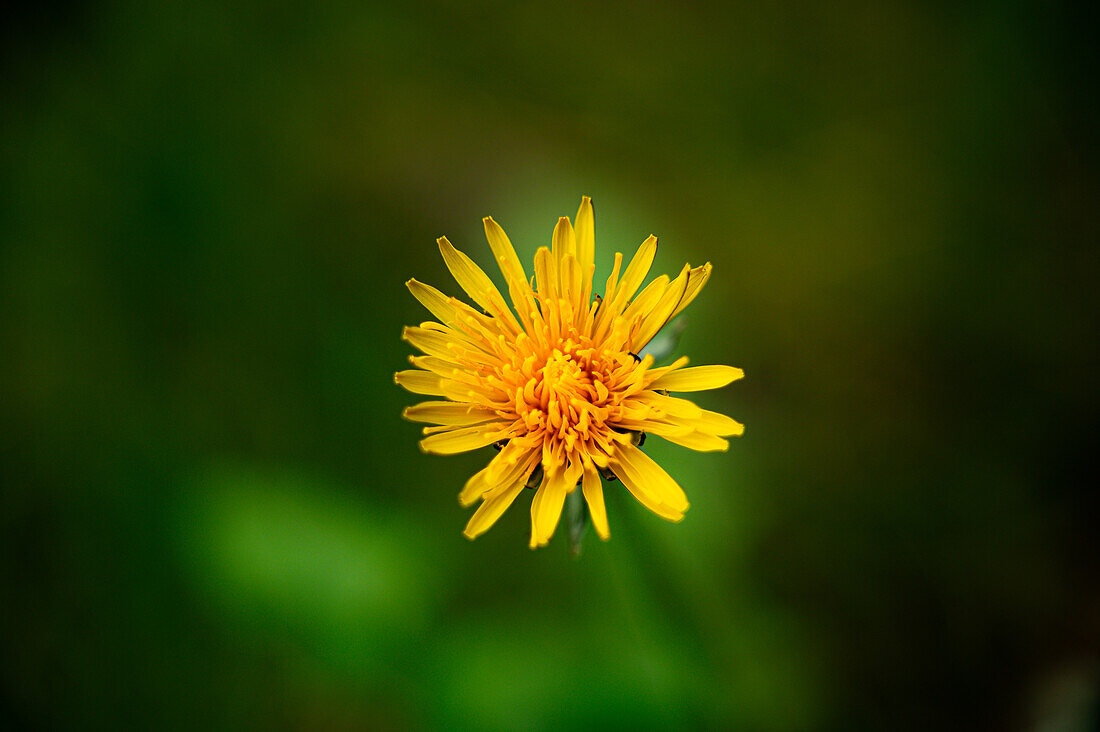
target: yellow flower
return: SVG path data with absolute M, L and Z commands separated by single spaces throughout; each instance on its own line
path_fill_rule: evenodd
M 654 235 L 644 241 L 624 271 L 619 252 L 602 296 L 593 294 L 594 222 L 591 200 L 584 196 L 573 225 L 563 216 L 554 229 L 551 248 L 539 247 L 534 260 L 534 279 L 530 281 L 507 235 L 491 217 L 483 219 L 487 239 L 505 280 L 514 311 L 487 275 L 444 237 L 437 242 L 448 269 L 478 308 L 413 279 L 406 286 L 437 319 L 404 329 L 403 337 L 425 355 L 409 357 L 416 369 L 397 372 L 394 381 L 413 393 L 446 398 L 409 407 L 403 413 L 408 420 L 436 425 L 424 428 L 421 449 L 434 454 L 456 454 L 495 444 L 501 451 L 466 483 L 458 498 L 465 507 L 482 501 L 463 532 L 472 539 L 489 529 L 525 487 L 537 487 L 531 506 L 531 548 L 546 545 L 555 531 L 567 496 L 580 486 L 596 531 L 604 539 L 610 537 L 600 475 L 619 479 L 645 507 L 667 520 L 680 521 L 689 505 L 682 488 L 639 447 L 647 432 L 696 451 L 727 450 L 726 436 L 743 434 L 743 425 L 728 417 L 667 394 L 719 388 L 743 376 L 741 369 L 720 365 L 685 368 L 687 357 L 657 369 L 652 355 L 637 356 L 662 327 L 692 302 L 709 278 L 712 266 L 684 267 L 674 280 L 663 274 L 639 292 L 658 247 Z

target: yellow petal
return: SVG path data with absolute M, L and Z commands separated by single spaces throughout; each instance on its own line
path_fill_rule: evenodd
M 472 540 L 490 528 L 511 504 L 523 489 L 524 482 L 516 482 L 488 495 L 468 522 L 463 533 L 467 538 Z
M 560 472 L 546 478 L 536 494 L 531 507 L 532 530 L 530 544 L 531 548 L 546 545 L 552 536 L 560 519 L 567 491 L 564 472 Z
M 727 451 L 729 447 L 729 442 L 721 437 L 696 430 L 679 435 L 672 435 L 668 434 L 660 435 L 663 439 L 686 448 L 700 452 Z
M 605 505 L 601 479 L 595 467 L 590 464 L 584 471 L 582 487 L 583 496 L 587 503 L 594 528 L 601 539 L 606 540 L 610 537 L 609 527 Z
M 459 367 L 455 362 L 442 358 L 431 356 L 409 356 L 409 361 L 417 368 L 437 374 L 444 379 L 450 379 Z
M 689 270 L 686 265 L 678 277 L 669 284 L 661 298 L 653 307 L 643 321 L 640 328 L 633 341 L 634 350 L 638 351 L 651 341 L 670 319 L 672 313 L 682 298 L 688 282 Z
M 454 322 L 455 317 L 455 309 L 450 302 L 450 298 L 437 289 L 411 278 L 406 285 L 415 298 L 439 320 L 444 323 Z
M 592 275 L 590 271 L 594 269 L 594 214 L 591 199 L 587 196 L 583 196 L 575 220 L 575 231 L 576 253 L 581 272 L 583 292 L 583 301 L 588 302 L 591 296 Z
M 621 261 L 621 255 L 616 254 L 615 268 L 609 278 L 603 303 L 597 312 L 596 318 L 595 337 L 597 341 L 602 340 L 610 332 L 614 332 L 616 325 L 614 321 L 620 316 L 643 282 L 650 268 L 657 249 L 657 238 L 651 234 L 639 247 L 623 275 L 621 280 L 615 281 Z
M 661 395 L 648 390 L 639 396 L 645 403 L 654 408 L 660 410 L 672 418 L 693 420 L 700 419 L 702 415 L 702 409 L 689 400 Z
M 461 453 L 487 446 L 500 439 L 502 431 L 499 425 L 493 424 L 459 428 L 431 435 L 420 441 L 420 447 L 424 452 L 442 455 L 448 455 Z
M 586 301 L 583 297 L 583 290 L 580 266 L 573 254 L 569 253 L 562 260 L 559 274 L 560 282 L 560 291 L 565 299 L 569 301 L 574 315 L 581 313 Z
M 647 389 L 655 381 L 669 372 L 682 368 L 689 363 L 688 357 L 682 356 L 671 364 L 667 366 L 648 370 L 644 376 L 644 383 Z
M 741 436 L 744 432 L 744 425 L 723 414 L 706 410 L 702 410 L 702 416 L 696 423 L 699 429 L 721 436 Z
M 575 237 L 573 228 L 567 217 L 560 217 L 555 227 L 552 238 L 552 252 L 559 265 L 567 254 L 575 254 Z
M 402 338 L 425 354 L 450 361 L 455 358 L 455 353 L 452 349 L 453 341 L 440 331 L 414 327 L 405 327 L 402 332 Z
M 651 433 L 662 437 L 687 435 L 696 429 L 695 425 L 679 420 L 674 423 L 660 419 L 625 419 L 617 422 L 615 426 L 620 429 L 631 431 Z
M 571 493 L 577 487 L 581 480 L 584 470 L 584 465 L 582 461 L 578 459 L 576 460 L 571 460 L 565 468 L 563 482 L 567 493 Z
M 486 475 L 489 467 L 485 467 L 477 472 L 467 480 L 459 494 L 458 499 L 460 504 L 464 507 L 468 507 L 481 498 L 487 490 Z
M 423 423 L 456 426 L 467 426 L 497 419 L 497 415 L 490 411 L 478 408 L 468 403 L 464 403 L 444 401 L 428 401 L 406 408 L 403 412 L 403 416 L 410 421 Z
M 665 275 L 660 275 L 648 284 L 629 305 L 623 313 L 622 317 L 628 322 L 632 322 L 635 317 L 646 317 L 663 297 L 669 285 L 669 277 Z
M 480 267 L 465 254 L 453 247 L 446 237 L 441 237 L 437 242 L 446 265 L 459 285 L 480 306 L 490 314 L 501 318 L 518 329 L 518 325 L 496 287 Z
M 604 302 L 608 305 L 614 300 L 618 286 L 618 279 L 622 263 L 623 256 L 620 252 L 616 252 L 614 256 L 614 262 L 612 271 L 607 280 L 603 297 Z M 606 309 L 601 306 L 601 310 Z
M 518 283 L 527 283 L 527 277 L 523 266 L 512 244 L 503 229 L 490 217 L 484 217 L 483 222 L 486 237 L 500 269 L 510 286 L 513 282 Z
M 665 374 L 650 384 L 649 388 L 678 392 L 691 392 L 721 388 L 736 380 L 743 378 L 744 374 L 742 369 L 724 365 L 703 365 L 689 368 L 684 368 Z
M 510 402 L 506 395 L 502 395 L 486 387 L 475 387 L 466 382 L 455 380 L 454 376 L 459 375 L 452 372 L 452 377 L 441 379 L 441 387 L 444 392 L 442 396 L 457 402 L 471 402 L 490 409 L 505 409 L 510 407 Z
M 670 520 L 677 521 L 681 519 L 689 504 L 682 489 L 663 469 L 641 450 L 629 443 L 619 446 L 609 463 L 614 473 L 640 502 L 656 514 Z
M 461 343 L 470 348 L 481 348 L 481 343 L 473 336 L 455 328 L 432 321 L 426 321 L 419 324 L 419 328 L 440 333 L 456 343 Z M 461 318 L 465 315 L 459 311 L 464 308 L 472 311 L 468 306 L 452 297 L 452 302 L 456 307 L 456 316 Z M 481 318 L 490 323 L 494 323 L 494 334 L 499 333 L 493 320 L 477 314 Z
M 394 379 L 396 383 L 412 393 L 435 396 L 445 396 L 441 385 L 442 379 L 438 374 L 417 370 L 405 370 L 396 373 Z
M 689 280 L 683 297 L 672 313 L 669 319 L 673 318 L 685 309 L 696 297 L 709 279 L 712 268 L 711 263 L 707 263 L 699 267 L 692 269 L 689 274 Z
M 649 271 L 656 253 L 658 241 L 655 236 L 650 235 L 639 247 L 624 273 L 616 289 L 615 298 L 622 307 L 637 292 Z
M 526 329 L 530 332 L 531 324 L 527 315 L 534 307 L 534 296 L 524 268 L 512 244 L 502 228 L 490 217 L 486 217 L 483 221 L 486 237 L 506 282 L 510 296 L 517 312 Z
M 556 299 L 558 294 L 557 288 L 558 282 L 557 261 L 550 250 L 545 247 L 541 247 L 536 251 L 535 260 L 535 276 L 538 293 L 543 305 L 544 309 Z
M 516 441 L 511 441 L 487 466 L 469 479 L 459 495 L 459 501 L 464 506 L 471 505 L 485 494 L 513 484 L 518 481 L 522 483 L 526 482 L 540 455 L 539 451 L 518 445 Z

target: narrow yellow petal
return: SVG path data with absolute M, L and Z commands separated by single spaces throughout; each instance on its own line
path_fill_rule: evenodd
M 413 327 L 404 327 L 402 334 L 403 339 L 427 355 L 448 360 L 454 360 L 455 353 L 452 349 L 453 340 L 449 339 L 444 333 L 435 330 Z
M 706 410 L 702 410 L 702 416 L 696 423 L 701 430 L 721 436 L 741 436 L 744 432 L 744 425 L 737 421 L 721 413 Z
M 567 493 L 570 493 L 580 484 L 584 470 L 584 465 L 581 459 L 576 459 L 569 462 L 565 469 L 563 482 L 566 488 Z
M 575 237 L 573 228 L 567 217 L 560 217 L 555 227 L 552 237 L 552 252 L 556 260 L 560 265 L 566 255 L 571 254 L 575 254 Z
M 500 269 L 509 284 L 515 283 L 527 283 L 527 277 L 523 266 L 510 240 L 500 225 L 490 217 L 484 217 L 483 222 L 486 237 Z
M 409 356 L 409 361 L 417 368 L 437 374 L 444 379 L 450 379 L 459 368 L 458 364 L 452 361 L 438 357 L 432 356 Z
M 564 472 L 559 472 L 546 478 L 533 499 L 531 509 L 532 529 L 530 545 L 533 549 L 547 544 L 555 531 L 561 515 L 567 493 Z
M 442 379 L 438 374 L 417 370 L 405 370 L 396 373 L 394 379 L 396 383 L 412 393 L 434 396 L 445 396 L 441 385 Z
M 479 500 L 487 490 L 486 486 L 487 484 L 486 477 L 488 470 L 488 466 L 480 470 L 468 479 L 458 497 L 460 505 L 467 507 Z
M 634 352 L 640 351 L 650 341 L 670 319 L 672 313 L 682 298 L 689 280 L 689 269 L 686 265 L 678 277 L 669 284 L 661 298 L 653 307 L 643 321 L 633 341 Z
M 512 440 L 488 465 L 469 479 L 459 495 L 459 501 L 464 506 L 469 506 L 488 493 L 513 484 L 518 481 L 525 484 L 541 453 L 521 445 Z
M 436 240 L 446 265 L 459 285 L 476 303 L 491 315 L 501 318 L 518 330 L 518 325 L 500 293 L 490 279 L 476 263 L 462 252 L 456 249 L 444 236 Z
M 490 445 L 500 439 L 502 431 L 499 424 L 489 424 L 453 429 L 449 431 L 433 434 L 420 441 L 420 447 L 424 452 L 442 455 L 448 455 L 466 452 Z
M 444 323 L 454 322 L 455 317 L 455 307 L 449 302 L 450 298 L 437 289 L 414 279 L 406 281 L 406 286 L 417 300 L 439 320 Z
M 590 197 L 584 195 L 576 215 L 574 224 L 576 247 L 576 255 L 580 267 L 582 282 L 583 301 L 587 303 L 591 298 L 592 275 L 590 270 L 594 270 L 595 249 L 594 238 L 594 213 Z
M 735 367 L 724 365 L 704 365 L 688 368 L 684 368 L 665 374 L 650 384 L 649 388 L 678 392 L 691 392 L 721 388 L 736 380 L 743 378 L 744 374 L 743 370 Z
M 650 269 L 657 250 L 658 241 L 656 236 L 650 235 L 640 246 L 624 273 L 615 293 L 615 298 L 623 307 L 638 290 Z
M 442 334 L 452 341 L 464 344 L 467 348 L 481 349 L 484 342 L 480 336 L 472 335 L 456 328 L 433 321 L 425 321 L 418 324 L 421 329 L 434 331 Z M 452 301 L 456 306 L 456 317 L 465 320 L 473 316 L 472 308 L 452 297 Z M 475 316 L 493 324 L 493 329 L 485 332 L 491 333 L 494 338 L 500 333 L 492 319 L 487 318 L 479 313 Z M 468 310 L 470 314 L 468 314 L 463 310 Z
M 689 420 L 700 419 L 702 415 L 702 409 L 689 400 L 658 394 L 652 391 L 640 393 L 639 398 L 649 406 L 659 410 L 670 417 Z
M 614 322 L 626 308 L 644 280 L 652 264 L 657 248 L 657 238 L 651 235 L 642 243 L 619 281 L 615 282 L 621 258 L 617 253 L 615 267 L 609 279 L 604 301 L 596 315 L 595 338 L 600 341 L 610 332 L 614 332 Z
M 520 481 L 505 486 L 497 492 L 488 495 L 468 522 L 463 532 L 466 537 L 471 540 L 488 530 L 511 504 L 523 489 L 525 482 Z
M 575 318 L 582 312 L 586 302 L 583 297 L 582 278 L 579 265 L 574 255 L 570 253 L 563 258 L 559 275 L 561 296 L 568 300 Z
M 678 420 L 674 423 L 659 419 L 627 419 L 616 422 L 616 427 L 625 430 L 649 433 L 664 437 L 669 435 L 676 436 L 686 435 L 695 430 L 695 425 Z
M 450 377 L 441 379 L 441 387 L 444 392 L 442 396 L 457 402 L 473 402 L 490 409 L 503 409 L 508 408 L 510 403 L 508 397 L 497 390 L 487 386 L 474 386 L 467 382 L 457 380 L 458 374 L 453 372 Z
M 468 403 L 444 401 L 427 401 L 406 408 L 403 412 L 403 417 L 414 422 L 454 426 L 468 426 L 494 420 L 500 418 L 491 411 L 480 408 Z
M 625 444 L 619 446 L 609 463 L 615 474 L 639 501 L 653 512 L 669 520 L 678 521 L 689 506 L 686 496 L 678 484 L 655 462 L 645 453 L 633 445 Z
M 473 365 L 482 365 L 492 367 L 499 365 L 499 356 L 487 352 L 480 346 L 456 337 L 456 334 L 426 328 L 406 327 L 402 334 L 402 338 L 421 351 L 427 356 L 445 361 L 457 367 L 469 368 Z
M 610 538 L 609 526 L 606 511 L 601 479 L 597 470 L 590 464 L 584 471 L 582 487 L 583 496 L 587 503 L 594 528 L 601 539 L 606 540 Z
M 667 291 L 670 281 L 668 276 L 662 274 L 649 283 L 634 299 L 621 316 L 629 323 L 636 317 L 645 318 L 661 300 Z
M 558 284 L 557 261 L 550 250 L 545 247 L 541 247 L 536 251 L 535 260 L 535 276 L 538 293 L 544 308 L 558 297 Z
M 671 364 L 667 366 L 648 370 L 644 376 L 644 383 L 647 388 L 651 388 L 650 385 L 658 379 L 670 372 L 685 367 L 689 362 L 688 357 L 682 356 Z
M 689 274 L 689 280 L 684 295 L 672 313 L 669 319 L 673 318 L 685 309 L 697 296 L 709 279 L 712 269 L 711 263 L 707 263 L 699 267 L 692 269 Z
M 729 442 L 721 437 L 696 430 L 679 435 L 672 435 L 668 434 L 660 435 L 663 439 L 686 448 L 700 452 L 728 451 Z
M 532 324 L 528 315 L 534 307 L 534 295 L 523 266 L 512 244 L 503 229 L 490 217 L 485 217 L 483 221 L 486 237 L 506 282 L 512 302 L 525 329 L 530 332 Z
M 614 256 L 614 262 L 612 271 L 607 280 L 603 297 L 604 302 L 609 305 L 613 300 L 616 294 L 618 286 L 618 279 L 622 263 L 623 257 L 620 252 L 616 252 Z M 606 310 L 602 306 L 601 311 Z

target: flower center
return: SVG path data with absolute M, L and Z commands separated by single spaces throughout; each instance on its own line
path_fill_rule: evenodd
M 551 348 L 538 348 L 530 341 L 523 339 L 510 364 L 505 365 L 499 373 L 511 406 L 499 414 L 511 419 L 518 429 L 517 438 L 532 447 L 542 445 L 544 467 L 554 469 L 585 454 L 612 452 L 611 442 L 622 439 L 613 426 L 623 415 L 623 401 L 640 388 L 639 380 L 646 367 L 638 365 L 630 354 L 609 353 L 595 347 L 586 339 L 567 338 Z
M 545 407 L 552 401 L 557 401 L 563 409 L 567 408 L 573 398 L 589 399 L 592 377 L 574 360 L 572 355 L 555 350 L 547 360 L 543 368 L 541 390 L 541 401 Z

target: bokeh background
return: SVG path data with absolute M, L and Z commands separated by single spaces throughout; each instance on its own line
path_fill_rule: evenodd
M 1095 19 L 1080 8 L 1040 2 L 757 4 L 559 2 L 553 10 L 505 3 L 92 3 L 76 0 L 9 8 L 0 27 L 0 515 L 2 713 L 16 726 L 382 728 L 732 727 L 742 729 L 1096 729 L 1100 699 L 1100 582 L 1094 473 L 1098 407 Z M 411 276 L 454 291 L 433 240 L 442 233 L 490 269 L 480 218 L 493 214 L 527 260 L 586 193 L 594 197 L 599 270 L 652 232 L 662 236 L 655 273 L 711 260 L 716 274 L 687 314 L 680 350 L 697 362 L 741 365 L 748 378 L 699 400 L 748 424 L 729 453 L 698 455 L 651 439 L 646 446 L 686 488 L 693 506 L 680 526 L 650 516 L 616 484 L 607 488 L 612 541 L 588 540 L 574 562 L 562 531 L 545 551 L 527 550 L 527 496 L 485 537 L 467 543 L 455 493 L 490 451 L 449 458 L 421 455 L 400 408 L 417 400 L 392 384 L 408 353 L 400 327 L 426 318 L 402 284 Z

